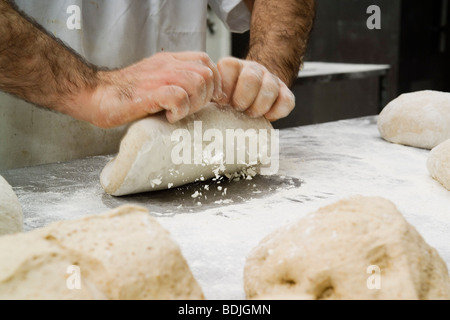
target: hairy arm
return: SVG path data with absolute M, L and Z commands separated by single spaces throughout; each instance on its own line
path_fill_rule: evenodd
M 88 63 L 58 40 L 51 36 L 37 24 L 20 13 L 10 1 L 0 0 L 0 90 L 10 93 L 35 104 L 69 114 L 76 114 L 82 106 L 78 105 L 89 98 L 89 94 L 93 92 L 98 85 L 97 69 Z
M 252 14 L 249 51 L 245 61 L 230 57 L 222 59 L 218 64 L 219 70 L 222 76 L 223 90 L 227 98 L 223 99 L 223 103 L 229 103 L 235 108 L 251 117 L 258 117 L 262 116 L 271 121 L 275 121 L 289 115 L 295 107 L 295 97 L 288 87 L 292 85 L 299 71 L 306 48 L 307 40 L 313 24 L 315 13 L 315 0 L 243 0 Z
M 100 127 L 115 127 L 163 111 L 170 122 L 175 122 L 197 111 L 213 99 L 220 100 L 223 94 L 219 71 L 206 53 L 196 52 L 160 53 L 126 68 L 115 70 L 102 70 L 88 63 L 80 56 L 57 39 L 48 34 L 43 28 L 21 13 L 9 0 L 0 0 L 0 90 L 10 93 L 34 104 L 67 114 L 77 119 L 89 122 Z
M 270 71 L 281 79 L 286 85 L 291 86 L 297 75 L 304 56 L 306 51 L 307 41 L 312 28 L 315 15 L 315 0 L 287 0 L 283 1 L 275 0 L 245 0 L 246 4 L 252 12 L 252 18 L 250 32 L 250 44 L 247 59 L 255 61 L 263 65 Z

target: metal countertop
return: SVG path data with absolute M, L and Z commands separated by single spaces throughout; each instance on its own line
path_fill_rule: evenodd
M 75 219 L 89 214 L 100 213 L 123 204 L 131 203 L 145 206 L 171 234 L 180 247 L 208 299 L 244 299 L 242 274 L 246 255 L 261 239 L 280 226 L 293 222 L 323 206 L 352 195 L 382 196 L 394 202 L 410 223 L 415 226 L 429 244 L 436 248 L 450 267 L 450 192 L 429 176 L 426 166 L 429 151 L 389 143 L 381 139 L 377 130 L 375 117 L 362 118 L 280 130 L 280 170 L 278 175 L 269 177 L 258 177 L 249 181 L 215 183 L 210 181 L 169 190 L 119 198 L 112 197 L 104 193 L 99 182 L 99 173 L 112 156 L 101 156 L 68 162 L 4 171 L 0 173 L 13 187 L 23 207 L 26 231 L 44 226 L 54 221 Z M 201 196 L 193 198 L 195 191 L 202 192 Z M 209 191 L 204 188 L 209 184 Z

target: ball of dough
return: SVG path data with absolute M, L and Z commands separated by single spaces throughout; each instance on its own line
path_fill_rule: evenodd
M 267 133 L 268 145 L 271 145 L 270 133 L 273 128 L 269 121 L 263 117 L 255 119 L 251 118 L 229 106 L 221 106 L 211 103 L 198 112 L 174 124 L 169 123 L 163 115 L 156 115 L 138 121 L 131 126 L 121 143 L 119 153 L 116 158 L 107 164 L 101 173 L 100 181 L 103 188 L 108 194 L 119 196 L 143 192 L 168 189 L 201 180 L 207 180 L 222 174 L 239 172 L 251 164 L 237 158 L 237 149 L 234 153 L 234 159 L 227 159 L 229 150 L 223 150 L 233 144 L 228 141 L 227 130 L 242 130 L 247 133 L 254 132 L 252 136 L 260 152 L 263 139 L 260 139 L 259 133 L 261 129 Z M 181 130 L 188 132 L 190 136 L 182 139 L 190 153 L 187 157 L 189 163 L 174 164 L 172 153 L 181 142 L 172 141 L 172 134 Z M 204 137 L 207 131 L 216 133 L 222 137 L 222 149 L 210 159 L 206 151 L 211 141 L 218 142 L 216 136 Z M 247 143 L 239 144 L 239 140 L 236 144 L 239 151 L 247 155 L 252 148 Z M 194 148 L 196 144 L 202 146 L 202 151 Z M 197 156 L 200 156 L 200 161 L 195 162 Z M 195 128 L 195 122 L 202 124 Z M 198 144 L 196 136 L 200 137 Z M 259 152 L 256 157 L 261 157 Z M 258 163 L 261 159 L 256 159 Z
M 430 153 L 427 163 L 428 169 L 432 177 L 441 183 L 446 189 L 450 190 L 450 140 L 447 140 L 433 149 Z
M 434 91 L 421 91 L 401 95 L 386 106 L 380 114 L 378 120 L 378 128 L 381 135 L 385 140 L 395 143 L 427 149 L 431 149 L 446 140 L 450 138 L 450 93 Z
M 179 248 L 171 239 L 168 232 L 143 208 L 132 206 L 124 206 L 104 214 L 88 216 L 79 220 L 54 223 L 47 227 L 24 234 L 11 235 L 0 237 L 0 300 L 7 299 L 204 299 L 202 291 L 193 276 Z
M 277 230 L 265 238 L 247 257 L 244 275 L 245 290 L 248 298 L 271 297 L 291 297 L 295 296 L 299 299 L 450 299 L 450 280 L 446 265 L 435 249 L 426 244 L 415 228 L 408 224 L 392 202 L 381 198 L 355 197 L 320 209 L 297 222 Z
M 17 197 L 12 188 L 4 178 L 0 175 L 0 236 L 2 235 L 20 232 L 23 230 L 23 215 L 21 206 Z

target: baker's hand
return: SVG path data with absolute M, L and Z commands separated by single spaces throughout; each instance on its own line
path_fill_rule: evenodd
M 159 112 L 164 111 L 169 122 L 173 123 L 195 112 L 212 100 L 221 100 L 223 96 L 221 78 L 217 67 L 205 52 L 182 52 L 180 53 L 158 53 L 153 56 L 124 69 L 112 71 L 101 71 L 98 75 L 100 83 L 92 95 L 91 118 L 90 122 L 100 127 L 108 128 L 118 126 Z
M 218 62 L 218 67 L 222 80 L 223 91 L 226 96 L 220 103 L 229 103 L 235 108 L 251 117 L 259 117 L 263 116 L 270 121 L 274 121 L 287 116 L 295 108 L 295 97 L 286 85 L 277 77 L 267 70 L 268 69 L 256 62 L 229 57 L 223 59 Z

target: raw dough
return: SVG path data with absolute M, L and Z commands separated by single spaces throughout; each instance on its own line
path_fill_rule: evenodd
M 23 215 L 21 206 L 17 197 L 12 188 L 4 178 L 0 175 L 0 236 L 2 235 L 14 233 L 22 231 L 23 227 Z
M 245 290 L 248 298 L 274 297 L 297 297 L 297 299 L 450 299 L 450 280 L 445 262 L 441 258 L 436 250 L 428 245 L 419 234 L 403 217 L 392 202 L 381 198 L 358 196 L 323 208 L 295 223 L 279 229 L 264 239 L 248 256 L 245 268 L 244 277 Z M 368 272 L 369 266 L 379 266 L 381 273 L 380 289 L 376 289 L 377 282 L 372 269 Z
M 54 223 L 47 227 L 24 234 L 8 235 L 0 238 L 0 300 L 7 299 L 204 299 L 203 295 L 178 247 L 171 239 L 167 231 L 160 226 L 156 220 L 149 215 L 146 209 L 133 206 L 124 206 L 103 214 L 88 216 L 79 220 Z M 76 279 L 77 273 L 69 266 L 79 266 L 81 274 L 81 289 L 76 288 Z
M 450 93 L 434 91 L 420 91 L 402 95 L 388 104 L 380 114 L 378 120 L 378 128 L 383 138 L 391 142 L 420 148 L 431 149 L 446 140 L 450 138 Z
M 450 190 L 450 140 L 447 140 L 433 149 L 430 153 L 427 163 L 428 169 L 432 177 L 441 183 L 446 189 Z
M 132 125 L 121 143 L 119 155 L 115 159 L 106 165 L 101 174 L 100 180 L 105 191 L 109 194 L 118 196 L 142 192 L 167 189 L 200 180 L 207 180 L 216 176 L 220 168 L 220 173 L 235 173 L 245 168 L 248 164 L 220 164 L 224 158 L 223 153 L 213 157 L 214 163 L 207 160 L 200 164 L 174 164 L 171 157 L 173 148 L 180 142 L 171 140 L 172 133 L 178 129 L 188 129 L 192 138 L 190 146 L 194 146 L 194 121 L 202 121 L 202 136 L 206 130 L 214 128 L 219 130 L 223 137 L 224 149 L 227 129 L 241 129 L 245 131 L 252 128 L 257 132 L 261 129 L 266 129 L 269 141 L 266 145 L 270 146 L 270 135 L 273 128 L 265 118 L 252 119 L 228 106 L 220 106 L 211 103 L 199 112 L 175 124 L 169 124 L 163 115 L 153 116 L 139 121 Z M 203 142 L 203 150 L 212 142 Z M 192 152 L 191 163 L 194 163 L 195 152 Z M 248 153 L 247 143 L 245 147 Z M 270 148 L 268 153 L 270 157 Z

